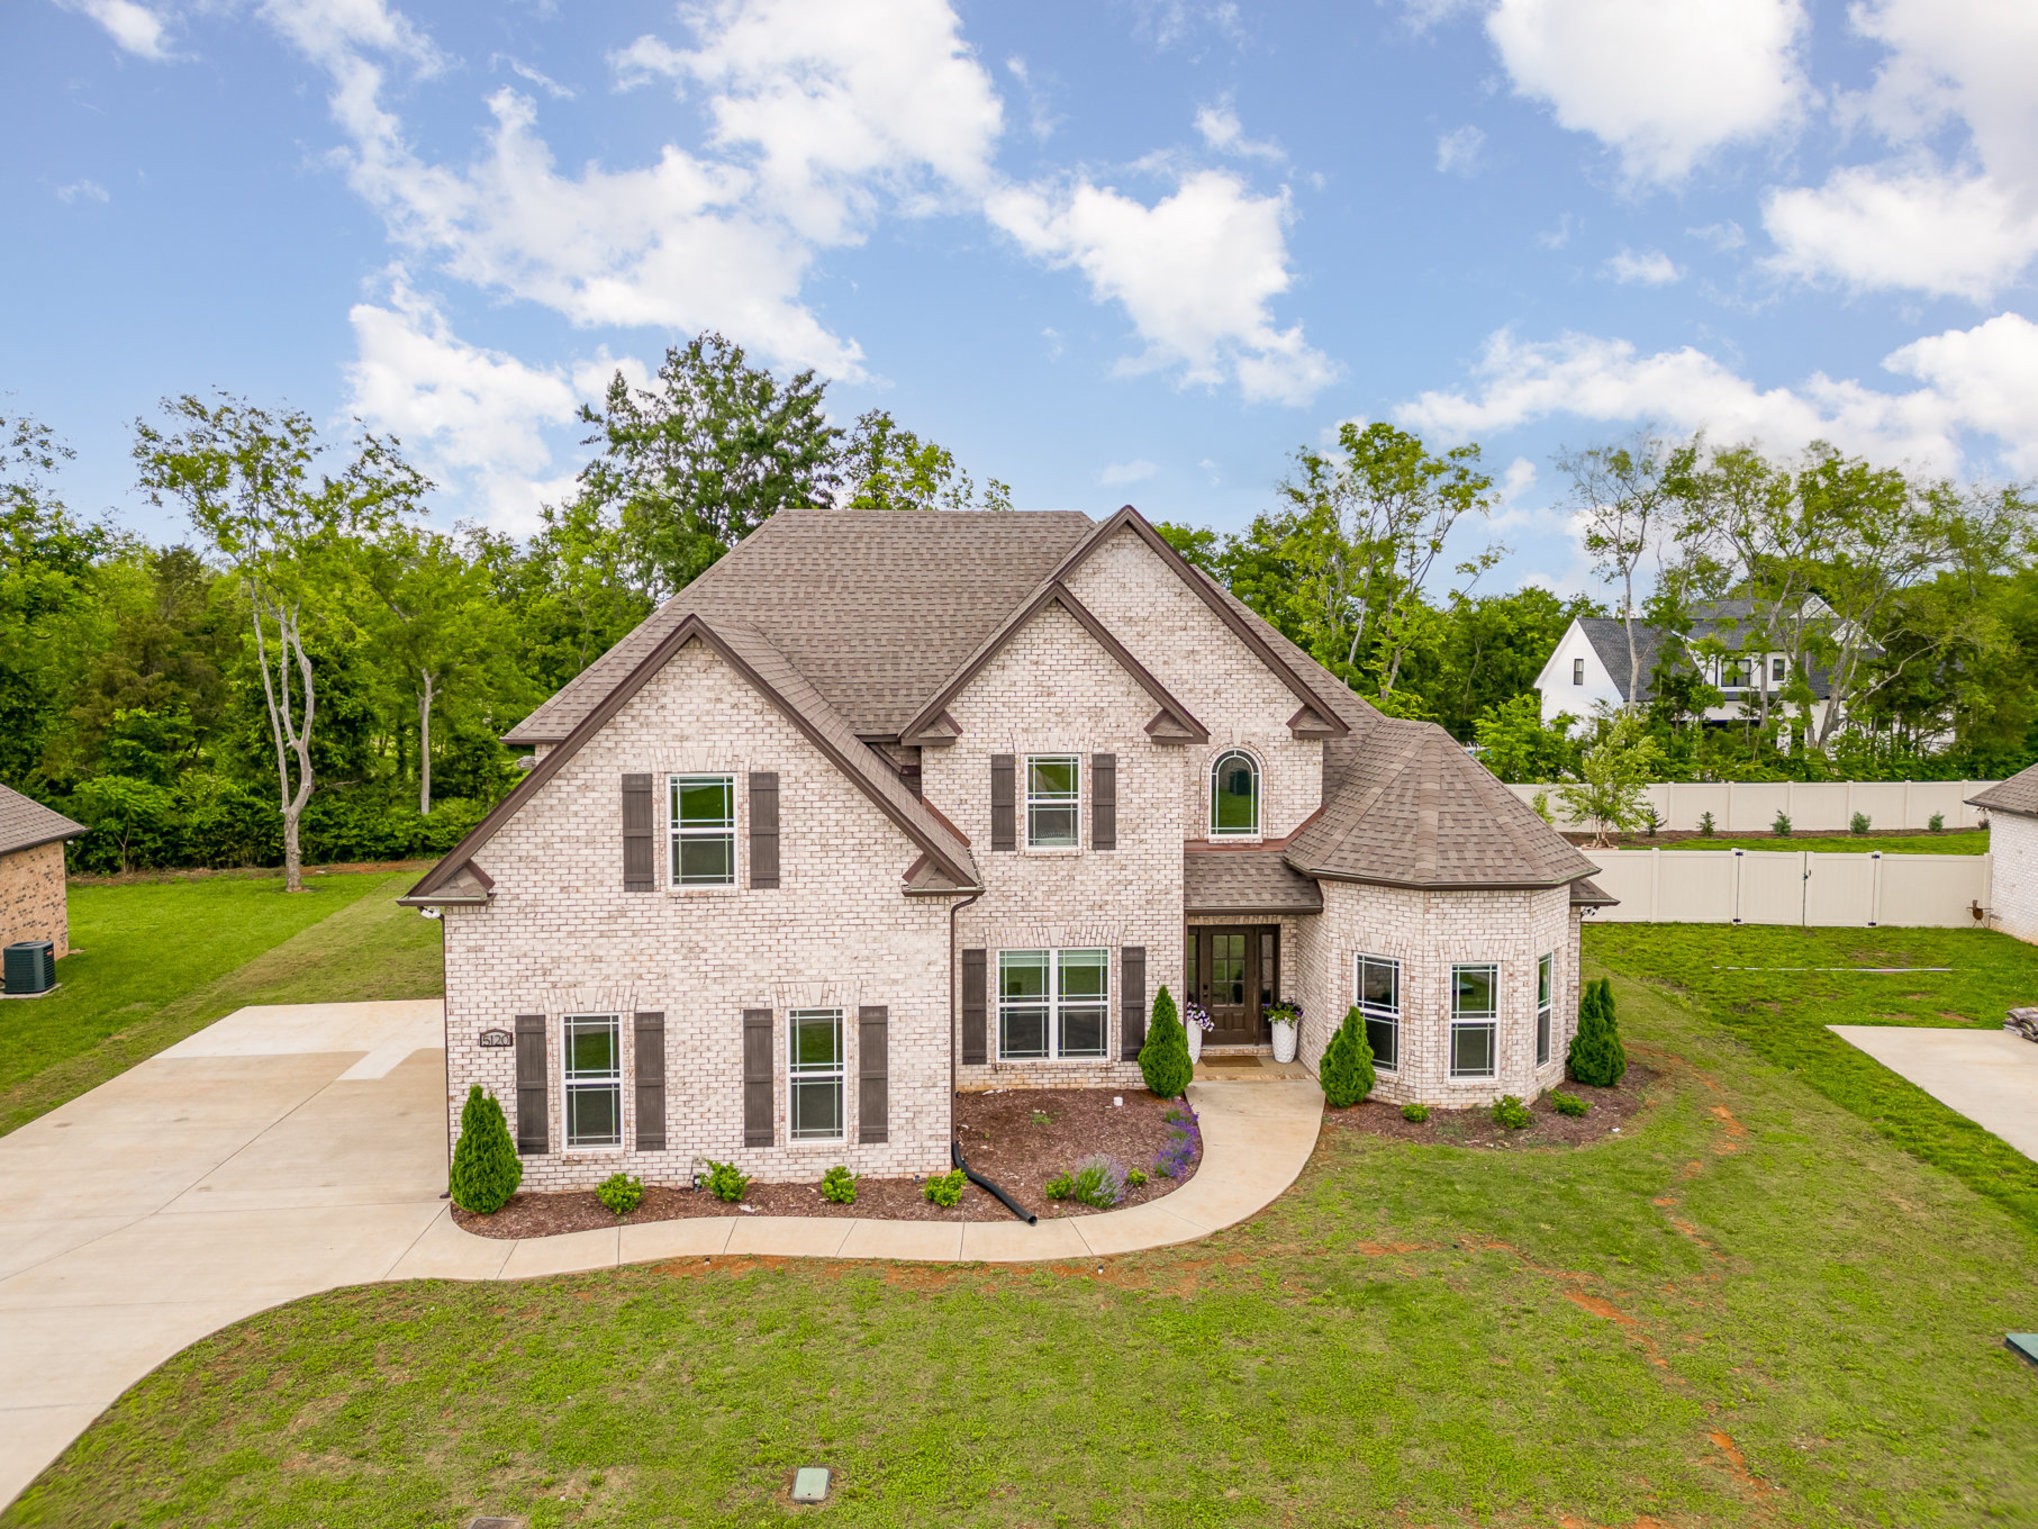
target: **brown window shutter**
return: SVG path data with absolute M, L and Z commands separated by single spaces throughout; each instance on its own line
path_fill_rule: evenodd
M 1145 1041 L 1147 1009 L 1146 982 L 1146 951 L 1144 947 L 1122 947 L 1120 952 L 1121 974 L 1121 1055 L 1124 1060 L 1136 1061 Z
M 1097 850 L 1112 850 L 1116 848 L 1116 754 L 1100 753 L 1091 755 L 1092 824 L 1091 847 Z
M 1015 782 L 1016 763 L 1014 755 L 1002 754 L 990 757 L 991 807 L 991 847 L 994 852 L 1016 850 Z
M 775 1140 L 775 1121 L 772 1041 L 773 1017 L 770 1009 L 745 1009 L 743 1018 L 744 1144 L 751 1147 L 771 1147 Z
M 549 1104 L 546 1021 L 543 1015 L 518 1015 L 515 1020 L 515 1054 L 517 1085 L 517 1149 L 520 1155 L 543 1155 L 549 1152 Z
M 748 779 L 749 801 L 749 884 L 752 889 L 777 889 L 780 884 L 779 799 L 779 776 L 774 772 L 750 772 Z
M 967 1064 L 983 1064 L 987 1059 L 987 951 L 980 948 L 962 949 L 962 1061 Z
M 666 1144 L 664 1014 L 660 1012 L 637 1012 L 634 1017 L 634 1052 L 636 1147 L 638 1151 L 663 1151 Z
M 622 808 L 624 863 L 624 889 L 634 891 L 655 889 L 654 829 L 655 823 L 651 776 L 647 774 L 631 774 L 622 776 Z
M 888 1009 L 884 1006 L 862 1006 L 859 1010 L 859 1058 L 858 1139 L 862 1144 L 888 1142 Z

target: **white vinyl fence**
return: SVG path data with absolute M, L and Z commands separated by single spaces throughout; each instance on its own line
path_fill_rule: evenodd
M 1711 812 L 1718 833 L 1767 832 L 1780 810 L 1798 831 L 1845 830 L 1856 812 L 1867 814 L 1875 830 L 1927 829 L 1934 814 L 1942 815 L 1946 829 L 1978 826 L 1984 814 L 1964 801 L 1997 782 L 1987 781 L 1793 783 L 1789 782 L 1657 783 L 1646 788 L 1665 829 L 1697 830 L 1702 813 Z M 1551 816 L 1562 825 L 1567 821 L 1558 785 L 1510 784 L 1508 788 L 1527 803 L 1545 792 Z
M 1621 903 L 1598 911 L 1597 921 L 1730 923 L 1868 927 L 1878 926 L 1983 927 L 1981 912 L 1989 905 L 1991 856 L 1714 850 L 1587 850 L 1585 854 L 1601 868 L 1593 880 Z

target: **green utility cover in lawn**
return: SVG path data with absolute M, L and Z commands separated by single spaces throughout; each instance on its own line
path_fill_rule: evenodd
M 2038 1365 L 2038 1333 L 2012 1333 L 2006 1335 L 2006 1346 L 2034 1365 Z
M 828 1469 L 819 1467 L 804 1467 L 797 1470 L 791 1498 L 796 1502 L 819 1502 L 825 1499 L 828 1491 L 830 1476 Z

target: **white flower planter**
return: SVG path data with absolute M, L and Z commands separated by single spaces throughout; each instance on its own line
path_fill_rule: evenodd
M 1290 1063 L 1296 1059 L 1298 1046 L 1298 1028 L 1294 1023 L 1286 1021 L 1275 1021 L 1272 1025 L 1272 1043 L 1274 1059 L 1280 1063 Z
M 1186 1026 L 1188 1050 L 1192 1064 L 1200 1062 L 1205 1033 L 1201 1025 L 1192 1022 Z

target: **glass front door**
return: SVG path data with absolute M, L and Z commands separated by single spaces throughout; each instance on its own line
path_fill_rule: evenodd
M 1273 927 L 1215 926 L 1189 929 L 1186 949 L 1190 992 L 1207 1009 L 1214 1024 L 1205 1041 L 1214 1045 L 1255 1045 L 1269 1039 L 1261 1015 L 1278 994 L 1278 929 Z

